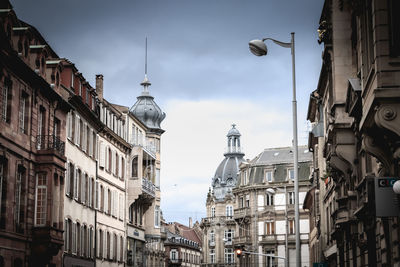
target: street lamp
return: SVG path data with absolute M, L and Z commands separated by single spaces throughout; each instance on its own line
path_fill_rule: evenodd
M 262 56 L 267 55 L 267 47 L 264 42 L 267 40 L 270 40 L 279 45 L 286 48 L 291 48 L 292 60 L 292 72 L 293 94 L 292 102 L 293 122 L 293 135 L 294 169 L 294 176 L 295 210 L 295 224 L 296 246 L 296 267 L 300 267 L 300 249 L 299 216 L 299 201 L 298 166 L 298 148 L 297 125 L 297 108 L 296 93 L 295 70 L 295 50 L 294 31 L 291 34 L 291 42 L 287 43 L 278 41 L 271 38 L 264 38 L 261 40 L 253 40 L 249 42 L 249 46 L 250 50 L 254 55 L 258 56 Z

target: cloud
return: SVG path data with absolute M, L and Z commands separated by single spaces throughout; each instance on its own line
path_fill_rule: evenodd
M 237 124 L 237 128 L 242 133 L 241 142 L 246 153 L 245 158 L 253 158 L 265 148 L 272 147 L 287 146 L 291 144 L 292 133 L 291 114 L 291 109 L 278 110 L 266 105 L 262 105 L 246 100 L 241 101 L 234 99 L 217 100 L 213 99 L 200 101 L 177 99 L 170 99 L 165 108 L 167 115 L 163 127 L 166 131 L 162 137 L 162 165 L 161 176 L 162 206 L 164 217 L 171 220 L 179 220 L 186 222 L 189 216 L 196 214 L 205 214 L 205 202 L 208 190 L 211 184 L 211 180 L 218 165 L 224 158 L 223 154 L 227 142 L 226 135 L 233 123 Z

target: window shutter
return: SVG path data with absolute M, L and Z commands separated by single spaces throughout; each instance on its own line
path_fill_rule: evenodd
M 88 147 L 89 152 L 89 156 L 93 156 L 93 132 L 92 128 L 89 132 L 89 149 Z
M 116 257 L 117 255 L 116 259 L 117 261 L 121 261 L 120 252 L 121 250 L 120 245 L 121 241 L 120 243 L 120 237 L 119 239 L 117 235 L 117 239 L 115 240 L 117 244 L 116 243 L 117 250 Z
M 91 202 L 92 198 L 92 181 L 91 177 L 88 177 L 88 189 L 87 204 L 90 207 L 92 207 L 92 202 L 91 204 L 92 200 Z
M 83 135 L 82 138 L 83 136 L 82 140 L 82 144 L 81 144 L 83 151 L 85 151 L 86 153 L 87 149 L 87 123 L 85 123 L 87 122 L 83 123 L 83 127 L 82 132 Z
M 107 258 L 107 233 L 108 232 L 104 231 L 103 238 L 103 258 Z
M 108 191 L 106 187 L 104 189 L 104 210 L 107 215 L 108 213 Z
M 76 254 L 76 223 L 73 222 L 72 225 L 72 253 L 75 254 Z
M 99 159 L 100 157 L 99 163 L 100 167 L 105 167 L 105 147 L 103 143 L 101 141 L 100 143 L 100 152 Z
M 74 137 L 75 141 L 74 139 L 75 144 L 79 145 L 80 133 L 79 129 L 80 127 L 79 123 L 80 119 L 81 118 L 77 115 L 76 114 L 75 121 L 75 133 Z
M 114 250 L 114 245 L 113 247 L 114 240 L 114 236 L 112 233 L 110 236 L 110 256 L 109 254 L 110 258 L 109 256 L 110 259 L 114 259 L 114 252 L 113 254 Z
M 78 178 L 78 168 L 75 168 L 74 175 L 74 199 L 77 200 L 78 200 L 78 181 L 79 183 Z
M 96 133 L 96 142 L 94 143 L 93 154 L 94 152 L 94 157 L 97 159 L 99 159 L 99 137 Z
M 123 220 L 124 212 L 124 203 L 123 194 L 120 194 L 119 201 L 120 202 L 119 205 L 119 217 L 122 221 Z
M 65 194 L 68 196 L 70 196 L 70 164 L 68 160 L 66 163 L 65 183 Z
M 100 186 L 97 180 L 95 183 L 95 209 L 98 210 L 99 210 L 100 204 Z
M 81 201 L 84 205 L 85 204 L 85 200 L 86 198 L 85 194 L 86 176 L 84 172 L 82 172 L 81 175 L 81 193 L 80 191 Z
M 112 173 L 115 174 L 116 170 L 115 166 L 116 164 L 115 165 L 116 157 L 114 151 L 111 152 L 111 158 L 112 156 L 111 161 L 112 164 L 111 169 Z
M 118 177 L 121 178 L 122 176 L 122 158 L 124 157 L 119 157 L 119 161 L 118 172 Z
M 100 257 L 100 250 L 101 244 L 100 246 L 101 242 L 101 239 L 100 241 L 101 236 L 100 234 L 100 230 L 101 229 L 97 230 L 97 241 L 96 239 L 97 243 L 97 248 L 95 252 L 96 252 L 96 256 L 99 257 Z
M 109 161 L 109 149 L 107 145 L 105 148 L 105 168 L 106 170 L 110 170 Z

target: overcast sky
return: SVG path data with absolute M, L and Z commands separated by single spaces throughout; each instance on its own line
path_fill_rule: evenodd
M 290 32 L 296 32 L 296 64 L 299 140 L 299 144 L 307 144 L 307 127 L 306 116 L 309 93 L 316 88 L 320 69 L 322 47 L 317 44 L 317 29 L 323 1 L 317 0 L 123 0 L 116 1 L 46 0 L 11 0 L 18 17 L 36 27 L 60 57 L 71 59 L 90 84 L 95 87 L 95 74 L 104 74 L 104 97 L 111 102 L 128 106 L 133 105 L 142 89 L 140 83 L 144 77 L 145 38 L 148 37 L 148 77 L 152 84 L 150 92 L 167 116 L 161 125 L 166 131 L 162 137 L 162 166 L 161 175 L 162 207 L 164 218 L 168 221 L 177 221 L 188 225 L 188 217 L 198 220 L 205 216 L 205 199 L 216 169 L 223 158 L 227 133 L 233 123 L 237 124 L 246 158 L 252 159 L 264 149 L 269 147 L 290 146 L 292 141 L 292 85 L 290 49 L 280 47 L 268 41 L 268 56 L 255 58 L 248 50 L 248 41 L 258 38 L 269 37 L 290 43 Z

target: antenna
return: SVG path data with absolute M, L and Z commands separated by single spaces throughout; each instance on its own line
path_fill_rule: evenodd
M 147 77 L 147 36 L 145 39 L 145 74 Z

